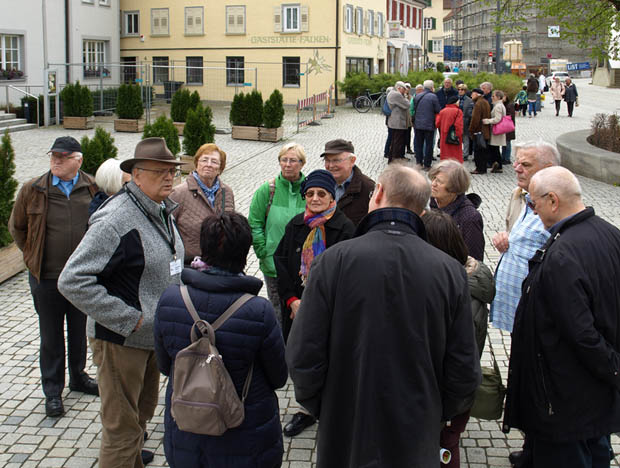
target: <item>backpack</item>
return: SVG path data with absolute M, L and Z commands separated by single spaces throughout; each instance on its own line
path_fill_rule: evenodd
M 382 113 L 386 116 L 390 116 L 392 112 L 388 104 L 387 98 L 386 98 L 383 103 L 382 108 Z
M 249 294 L 244 294 L 231 305 L 212 325 L 200 318 L 192 302 L 186 285 L 180 285 L 180 291 L 184 302 L 194 321 L 190 333 L 191 344 L 177 353 L 174 365 L 172 385 L 173 389 L 171 400 L 171 414 L 180 430 L 192 433 L 217 436 L 223 434 L 227 429 L 239 426 L 244 421 L 244 402 L 249 390 L 253 372 L 253 362 L 244 384 L 241 399 L 240 399 L 220 354 L 215 345 L 215 331 L 245 303 L 254 296 Z M 197 338 L 196 328 L 203 335 Z

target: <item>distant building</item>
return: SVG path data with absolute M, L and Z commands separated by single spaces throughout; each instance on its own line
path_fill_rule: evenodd
M 418 1 L 412 0 L 386 0 L 386 7 L 388 22 L 388 40 L 387 44 L 388 58 L 388 65 L 387 72 L 406 74 L 410 71 L 416 71 L 423 70 L 424 64 L 424 30 L 423 26 L 426 19 L 424 10 L 430 3 L 423 0 Z

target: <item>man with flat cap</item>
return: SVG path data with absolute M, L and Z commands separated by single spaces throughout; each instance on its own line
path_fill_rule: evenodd
M 146 423 L 153 415 L 158 401 L 159 372 L 154 352 L 153 325 L 157 301 L 168 285 L 179 282 L 184 259 L 184 248 L 172 214 L 177 205 L 168 198 L 179 161 L 175 159 L 162 138 L 146 138 L 136 145 L 134 158 L 121 162 L 121 170 L 132 174 L 132 180 L 116 195 L 108 199 L 92 216 L 87 233 L 68 261 L 59 279 L 59 289 L 74 305 L 88 315 L 87 330 L 97 371 L 101 396 L 101 421 L 103 426 L 99 460 L 99 467 L 142 467 L 141 451 Z
M 18 194 L 9 222 L 9 231 L 24 254 L 24 261 L 29 270 L 29 281 L 35 309 L 39 317 L 40 339 L 40 364 L 43 391 L 46 397 L 46 415 L 52 417 L 59 417 L 65 412 L 61 395 L 65 385 L 65 340 L 64 323 L 67 322 L 67 339 L 69 386 L 71 390 L 98 395 L 97 383 L 85 373 L 86 355 L 86 317 L 59 293 L 57 286 L 58 278 L 67 260 L 82 238 L 86 230 L 89 204 L 97 190 L 94 178 L 80 170 L 83 161 L 80 144 L 73 138 L 67 136 L 57 138 L 48 154 L 50 158 L 50 171 L 24 184 Z
M 335 198 L 338 207 L 356 226 L 368 212 L 368 207 L 370 195 L 374 188 L 375 184 L 373 180 L 363 174 L 355 164 L 356 158 L 352 143 L 343 139 L 337 139 L 326 142 L 324 151 L 321 155 L 324 159 L 325 167 L 334 177 L 336 184 Z

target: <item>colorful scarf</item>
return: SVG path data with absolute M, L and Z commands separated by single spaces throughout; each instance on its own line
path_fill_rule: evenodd
M 197 183 L 205 195 L 207 199 L 211 205 L 211 207 L 214 207 L 216 193 L 220 188 L 219 177 L 216 177 L 214 181 L 213 186 L 210 188 L 202 181 L 195 170 L 192 174 Z
M 318 214 L 311 213 L 307 206 L 304 216 L 304 223 L 311 229 L 307 237 L 302 246 L 300 274 L 304 287 L 313 260 L 326 249 L 326 238 L 324 224 L 332 218 L 336 209 L 336 202 L 333 200 L 327 210 Z

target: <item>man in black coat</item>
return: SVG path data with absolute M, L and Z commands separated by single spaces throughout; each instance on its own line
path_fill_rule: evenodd
M 450 97 L 458 97 L 458 92 L 453 86 L 452 78 L 445 78 L 443 85 L 435 94 L 437 95 L 439 103 L 441 109 L 445 108 L 447 102 Z
M 546 243 L 529 261 L 529 273 L 523 284 L 523 293 L 515 316 L 503 430 L 507 433 L 512 426 L 525 431 L 532 446 L 534 467 L 591 468 L 609 467 L 610 455 L 609 434 L 620 431 L 620 314 L 620 284 L 620 231 L 594 214 L 594 210 L 584 206 L 578 181 L 566 168 L 550 167 L 538 171 L 530 180 L 530 203 L 551 235 Z
M 477 347 L 475 343 L 466 272 L 458 262 L 426 242 L 424 226 L 419 217 L 429 200 L 430 188 L 428 181 L 419 171 L 400 165 L 390 165 L 380 177 L 369 205 L 369 213 L 358 226 L 356 238 L 342 242 L 326 250 L 314 261 L 302 303 L 291 330 L 286 355 L 297 401 L 320 419 L 317 468 L 368 467 L 430 467 L 438 464 L 440 423 L 470 408 L 481 377 Z

